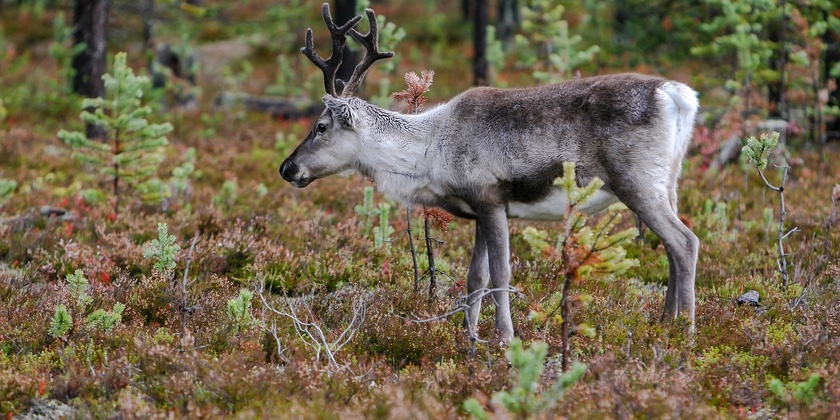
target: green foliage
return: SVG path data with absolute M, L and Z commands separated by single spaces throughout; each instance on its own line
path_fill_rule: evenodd
M 767 385 L 767 389 L 776 397 L 778 401 L 783 403 L 791 399 L 806 406 L 810 406 L 814 398 L 821 381 L 821 375 L 814 373 L 809 376 L 807 380 L 800 382 L 791 382 L 786 385 L 780 380 L 776 378 L 771 378 Z
M 174 270 L 176 266 L 175 257 L 181 248 L 176 242 L 176 238 L 168 233 L 168 227 L 166 223 L 158 223 L 158 238 L 153 240 L 148 243 L 143 253 L 144 258 L 150 258 L 155 260 L 154 269 L 162 273 L 167 273 L 171 274 Z
M 779 19 L 781 14 L 774 0 L 704 0 L 707 4 L 721 11 L 709 22 L 699 25 L 702 31 L 715 35 L 714 41 L 706 45 L 691 48 L 691 53 L 700 56 L 718 56 L 725 53 L 735 54 L 737 65 L 733 79 L 727 80 L 727 87 L 734 92 L 749 87 L 753 84 L 762 84 L 780 79 L 779 72 L 770 68 L 769 64 L 775 45 L 765 37 L 765 25 Z
M 569 244 L 568 239 L 572 239 L 577 253 L 588 254 L 597 254 L 597 258 L 586 260 L 577 270 L 577 275 L 585 277 L 598 273 L 603 274 L 621 275 L 629 269 L 638 265 L 638 260 L 627 258 L 624 246 L 630 243 L 638 234 L 638 230 L 634 227 L 610 234 L 622 219 L 620 211 L 627 208 L 621 204 L 615 204 L 609 207 L 594 227 L 585 226 L 589 218 L 576 209 L 585 204 L 604 184 L 602 180 L 594 178 L 584 187 L 577 187 L 575 165 L 570 162 L 564 162 L 564 172 L 562 177 L 555 180 L 554 184 L 560 187 L 565 193 L 569 200 L 569 212 L 566 232 L 558 238 L 556 248 L 560 249 L 565 244 Z
M 379 88 L 377 94 L 370 97 L 370 102 L 383 107 L 389 106 L 392 102 L 391 95 L 392 91 L 391 86 L 391 80 L 395 73 L 401 61 L 400 53 L 387 60 L 380 61 L 376 68 L 379 73 L 383 75 L 379 82 Z M 376 19 L 378 30 L 378 38 L 381 51 L 395 51 L 399 43 L 405 38 L 406 34 L 404 29 L 387 20 L 385 16 L 381 14 L 377 14 Z M 370 0 L 359 0 L 356 2 L 357 14 L 364 16 L 364 9 L 370 7 Z M 355 40 L 349 38 L 349 44 L 356 44 Z M 367 23 L 367 18 L 362 20 Z
M 373 218 L 379 214 L 379 210 L 374 205 L 374 188 L 371 186 L 366 186 L 363 191 L 363 204 L 355 206 L 355 212 L 363 218 L 363 227 L 362 232 L 364 235 L 368 235 L 372 227 Z
M 390 235 L 394 233 L 394 228 L 390 226 L 389 222 L 390 210 L 392 206 L 388 203 L 380 203 L 378 207 L 374 205 L 374 188 L 371 186 L 366 186 L 363 191 L 363 203 L 355 206 L 354 210 L 362 219 L 362 232 L 365 237 L 373 230 L 375 247 L 381 247 L 389 244 Z M 374 229 L 373 228 L 373 219 L 379 216 L 379 226 Z
M 88 315 L 85 319 L 85 326 L 89 329 L 98 330 L 104 332 L 110 332 L 122 319 L 122 314 L 126 306 L 121 303 L 117 302 L 111 311 L 106 311 L 103 309 L 98 309 Z
M 753 135 L 747 140 L 747 144 L 742 148 L 742 152 L 746 155 L 752 165 L 760 170 L 764 170 L 768 164 L 767 155 L 768 151 L 777 145 L 780 136 L 778 132 L 774 132 L 769 136 L 763 132 L 757 140 Z
M 727 203 L 722 201 L 714 201 L 707 199 L 704 203 L 702 214 L 704 223 L 706 229 L 697 233 L 704 235 L 706 239 L 715 240 L 734 241 L 737 237 L 738 232 L 734 229 L 730 229 L 730 225 L 731 221 L 729 215 Z
M 569 207 L 574 208 L 585 203 L 589 199 L 604 185 L 603 181 L 596 177 L 592 179 L 585 187 L 578 187 L 577 183 L 575 165 L 573 162 L 563 162 L 563 176 L 554 180 L 554 185 L 560 187 L 566 194 L 569 200 Z
M 62 304 L 57 307 L 52 318 L 48 332 L 49 335 L 54 338 L 60 338 L 66 335 L 68 331 L 72 328 L 73 322 L 72 318 L 66 306 Z
M 497 30 L 495 26 L 491 25 L 487 25 L 486 42 L 486 59 L 491 68 L 500 71 L 504 68 L 507 55 L 504 49 L 503 43 L 496 35 Z
M 637 259 L 628 257 L 624 246 L 630 243 L 638 234 L 638 230 L 632 227 L 612 234 L 621 219 L 620 210 L 626 208 L 620 204 L 611 205 L 595 226 L 587 226 L 588 217 L 577 209 L 584 205 L 603 185 L 603 181 L 595 177 L 584 187 L 577 187 L 575 164 L 565 161 L 563 176 L 555 180 L 554 184 L 561 189 L 568 199 L 565 229 L 553 247 L 548 244 L 548 233 L 530 227 L 525 229 L 522 236 L 536 253 L 560 265 L 563 281 L 562 288 L 550 290 L 547 298 L 532 305 L 528 319 L 547 330 L 554 325 L 559 325 L 564 332 L 562 338 L 566 350 L 563 362 L 565 367 L 570 357 L 569 334 L 573 329 L 579 334 L 590 338 L 596 335 L 595 329 L 586 324 L 574 326 L 571 320 L 570 303 L 572 299 L 584 306 L 593 300 L 592 296 L 584 293 L 572 298 L 571 291 L 573 283 L 597 275 L 619 276 L 640 264 Z
M 374 242 L 376 247 L 388 246 L 390 243 L 390 235 L 394 233 L 395 229 L 389 225 L 389 213 L 391 206 L 387 203 L 381 203 L 378 210 L 380 220 L 378 226 L 375 231 Z
M 376 18 L 378 30 L 378 38 L 381 51 L 395 51 L 398 44 L 405 38 L 406 34 L 405 30 L 401 27 L 396 26 L 393 22 L 388 21 L 385 16 L 381 14 L 377 14 Z M 393 73 L 396 69 L 399 63 L 399 54 L 394 57 L 382 63 L 378 67 L 381 72 L 388 73 Z M 370 0 L 357 0 L 356 5 L 356 14 L 364 16 L 364 9 L 370 8 Z M 355 43 L 355 39 L 349 38 L 350 42 Z
M 169 46 L 167 43 L 168 52 L 177 62 L 177 68 L 172 68 L 162 63 L 155 57 L 159 53 L 148 50 L 148 59 L 151 63 L 150 72 L 154 80 L 163 85 L 154 88 L 150 93 L 149 103 L 156 111 L 168 105 L 188 105 L 202 93 L 202 88 L 191 80 L 198 72 L 198 61 L 193 59 L 193 52 L 186 39 L 181 38 L 183 42 Z
M 141 99 L 149 86 L 149 79 L 144 76 L 135 76 L 133 70 L 126 65 L 127 57 L 125 53 L 117 53 L 115 57 L 112 72 L 103 76 L 107 98 L 84 99 L 82 103 L 82 109 L 92 108 L 94 112 L 82 111 L 81 118 L 84 122 L 104 129 L 107 136 L 107 143 L 97 139 L 88 139 L 84 133 L 61 130 L 57 136 L 74 149 L 73 156 L 82 162 L 90 165 L 113 181 L 113 192 L 116 199 L 114 212 L 118 212 L 119 200 L 119 184 L 124 183 L 133 188 L 147 181 L 156 173 L 163 158 L 160 148 L 168 144 L 165 135 L 173 130 L 170 123 L 152 124 L 146 119 L 152 112 L 151 107 L 142 105 Z
M 66 19 L 63 12 L 59 12 L 55 17 L 53 21 L 53 42 L 50 44 L 48 54 L 57 62 L 59 69 L 59 79 L 58 83 L 60 91 L 65 94 L 72 93 L 71 82 L 75 74 L 75 70 L 72 65 L 73 59 L 84 51 L 86 47 L 86 43 L 71 44 L 73 27 L 66 24 Z
M 4 105 L 4 102 L 2 98 L 0 98 L 0 122 L 3 122 L 8 116 L 8 111 Z
M 312 78 L 308 78 L 303 84 L 299 83 L 300 73 L 295 67 L 292 60 L 295 60 L 294 64 L 300 64 L 300 59 L 296 55 L 291 57 L 285 54 L 279 54 L 276 60 L 278 72 L 274 84 L 266 88 L 266 93 L 269 95 L 295 98 L 302 97 L 306 97 L 307 93 L 311 91 L 312 84 L 311 82 Z M 317 75 L 317 71 L 313 74 Z
M 266 47 L 280 50 L 281 55 L 277 58 L 284 56 L 282 54 L 295 54 L 299 55 L 297 42 L 299 41 L 297 31 L 302 21 L 310 10 L 310 4 L 302 0 L 288 0 L 278 4 L 273 4 L 268 10 L 266 14 L 268 25 L 264 28 L 260 28 L 259 34 L 267 37 Z
M 253 319 L 250 311 L 252 302 L 253 294 L 252 292 L 246 289 L 240 289 L 238 296 L 227 301 L 227 316 L 233 328 L 237 333 L 242 332 L 247 330 L 255 324 L 255 320 Z
M 533 77 L 545 83 L 552 83 L 570 79 L 574 70 L 592 61 L 600 50 L 599 46 L 591 46 L 585 49 L 581 49 L 582 37 L 578 35 L 570 35 L 568 22 L 563 19 L 564 6 L 550 0 L 531 0 L 521 7 L 521 31 L 515 38 L 518 65 L 527 68 L 533 68 Z
M 13 195 L 18 186 L 18 184 L 15 180 L 11 180 L 3 178 L 0 178 L 0 206 L 6 203 Z
M 212 197 L 213 203 L 226 209 L 232 208 L 236 203 L 238 195 L 238 187 L 235 180 L 226 180 L 217 194 Z
M 223 69 L 223 80 L 226 90 L 233 92 L 243 92 L 245 85 L 251 78 L 254 71 L 254 67 L 249 61 L 245 60 L 240 63 L 238 70 L 236 67 L 229 65 L 225 65 Z
M 156 176 L 137 186 L 143 201 L 152 204 L 167 203 L 170 199 L 177 198 L 186 199 L 191 185 L 191 180 L 202 175 L 201 171 L 196 171 L 195 166 L 197 155 L 195 148 L 191 147 L 184 153 L 184 158 L 181 164 L 173 169 L 169 180 L 162 180 Z
M 586 366 L 579 362 L 574 364 L 569 371 L 562 374 L 552 386 L 540 393 L 541 377 L 545 368 L 545 360 L 547 355 L 548 345 L 543 342 L 533 342 L 528 349 L 524 348 L 522 341 L 516 337 L 510 343 L 506 356 L 517 376 L 515 385 L 509 391 L 499 391 L 493 395 L 492 401 L 517 417 L 523 419 L 532 418 L 550 409 L 558 403 L 565 391 L 572 387 L 583 375 L 586 370 Z M 484 419 L 489 417 L 479 402 L 471 398 L 465 401 L 463 407 L 473 418 Z
M 255 191 L 258 197 L 262 197 L 266 196 L 269 192 L 268 187 L 263 183 L 259 183 L 255 189 Z
M 78 311 L 83 313 L 85 307 L 92 302 L 92 298 L 86 293 L 89 286 L 89 282 L 85 277 L 83 271 L 80 269 L 76 269 L 74 273 L 67 275 L 66 280 L 70 295 L 70 297 L 75 304 Z
M 83 190 L 79 192 L 79 197 L 81 197 L 84 202 L 89 205 L 94 205 L 102 202 L 106 199 L 106 195 L 101 190 L 94 188 L 89 188 Z

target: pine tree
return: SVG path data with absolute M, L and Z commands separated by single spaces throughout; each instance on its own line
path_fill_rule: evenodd
M 107 142 L 101 142 L 89 138 L 82 132 L 61 130 L 57 135 L 74 149 L 73 156 L 82 162 L 98 168 L 101 174 L 107 176 L 112 183 L 115 201 L 114 206 L 114 214 L 119 213 L 120 183 L 136 188 L 154 176 L 163 158 L 160 148 L 168 144 L 165 135 L 173 130 L 171 123 L 152 124 L 146 119 L 152 112 L 150 106 L 141 104 L 144 92 L 150 88 L 149 78 L 142 76 L 136 76 L 131 68 L 127 66 L 125 53 L 116 53 L 112 73 L 103 75 L 107 97 L 82 100 L 82 109 L 92 108 L 93 112 L 83 111 L 80 116 L 83 122 L 103 128 L 107 135 Z

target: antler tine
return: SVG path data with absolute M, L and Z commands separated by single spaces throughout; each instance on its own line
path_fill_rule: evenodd
M 350 29 L 349 35 L 366 48 L 366 55 L 356 67 L 350 79 L 345 85 L 343 90 L 341 96 L 351 96 L 361 83 L 366 73 L 377 60 L 394 57 L 394 52 L 380 52 L 378 41 L 378 28 L 374 11 L 368 7 L 365 12 L 369 22 L 369 29 L 368 33 L 363 35 L 355 29 Z
M 310 27 L 307 31 L 305 41 L 305 47 L 301 48 L 301 52 L 309 58 L 315 65 L 321 69 L 324 75 L 324 84 L 326 93 L 333 96 L 337 96 L 335 88 L 336 73 L 343 59 L 343 54 L 346 41 L 346 35 L 363 17 L 357 16 L 350 20 L 342 26 L 336 26 L 330 14 L 329 3 L 322 3 L 322 13 L 323 19 L 331 35 L 332 41 L 332 51 L 330 57 L 324 59 L 317 54 L 314 49 L 313 32 Z

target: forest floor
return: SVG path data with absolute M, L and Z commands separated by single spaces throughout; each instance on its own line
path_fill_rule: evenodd
M 494 341 L 492 300 L 485 300 L 477 335 L 489 341 L 477 344 L 474 356 L 460 314 L 432 322 L 415 322 L 452 311 L 463 294 L 472 245 L 473 222 L 458 219 L 433 226 L 438 287 L 430 299 L 426 274 L 415 291 L 405 211 L 378 194 L 365 205 L 367 181 L 359 177 L 322 179 L 305 189 L 295 189 L 278 176 L 279 165 L 311 128 L 312 120 L 286 121 L 240 109 L 215 110 L 206 97 L 199 110 L 159 112 L 154 122 L 170 121 L 174 125 L 158 176 L 166 178 L 194 148 L 196 160 L 182 192 L 161 203 L 145 204 L 137 194 L 124 193 L 122 209 L 115 214 L 109 181 L 72 158 L 72 150 L 55 135 L 60 128 L 79 129 L 78 106 L 26 75 L 38 71 L 37 53 L 23 61 L 7 55 L 6 106 L 12 111 L 0 125 L 0 177 L 18 182 L 0 210 L 0 411 L 8 416 L 130 417 L 399 418 L 457 418 L 467 416 L 463 403 L 472 398 L 493 416 L 588 418 L 673 417 L 692 418 L 837 418 L 840 408 L 840 193 L 832 193 L 840 177 L 840 144 L 818 147 L 795 137 L 786 192 L 787 227 L 800 229 L 785 240 L 791 279 L 784 287 L 777 269 L 778 195 L 766 189 L 755 171 L 735 164 L 707 171 L 699 149 L 691 149 L 680 183 L 680 213 L 701 241 L 697 278 L 696 333 L 688 335 L 685 322 L 661 323 L 669 261 L 657 239 L 649 233 L 625 248 L 640 264 L 621 276 L 595 276 L 573 284 L 573 323 L 580 326 L 571 337 L 571 359 L 587 366 L 584 375 L 559 398 L 549 391 L 560 376 L 561 341 L 557 323 L 530 315 L 551 305 L 563 282 L 557 257 L 534 251 L 523 233 L 529 225 L 548 231 L 554 241 L 561 225 L 520 221 L 511 222 L 512 285 L 521 292 L 512 302 L 514 329 L 527 348 L 540 340 L 548 345 L 542 372 L 517 412 L 498 396 L 527 374 L 506 359 L 509 348 Z M 173 271 L 155 270 L 156 259 L 143 256 L 163 222 L 179 246 Z M 418 249 L 421 273 L 427 272 L 422 214 L 414 212 L 411 235 Z M 64 334 L 52 333 L 58 306 L 64 305 L 72 319 Z M 13 110 L 14 95 L 31 95 L 34 105 L 25 112 Z M 117 302 L 124 307 L 113 327 L 90 320 L 117 312 Z M 751 289 L 759 293 L 758 305 L 739 304 L 737 299 Z M 393 228 L 389 241 L 377 245 L 374 234 L 384 226 Z M 67 281 L 80 269 L 89 285 L 73 288 Z M 627 210 L 619 228 L 635 227 L 634 216 Z M 778 182 L 778 171 L 767 170 L 771 180 Z M 373 213 L 389 203 L 387 215 Z M 16 91 L 7 84 L 22 81 Z M 460 89 L 455 82 L 443 91 Z

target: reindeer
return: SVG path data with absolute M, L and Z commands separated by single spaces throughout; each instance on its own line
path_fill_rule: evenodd
M 598 176 L 605 184 L 581 210 L 591 215 L 620 200 L 662 240 L 669 260 L 669 276 L 663 320 L 686 316 L 693 330 L 695 310 L 695 272 L 700 240 L 678 219 L 677 184 L 683 159 L 691 139 L 698 102 L 696 91 L 679 82 L 634 73 L 586 78 L 532 88 L 500 89 L 488 87 L 472 88 L 444 104 L 414 116 L 385 110 L 352 96 L 368 69 L 378 60 L 394 56 L 392 52 L 380 52 L 374 11 L 366 9 L 370 30 L 364 35 L 354 29 L 361 15 L 338 27 L 331 18 L 328 3 L 322 4 L 322 16 L 332 37 L 332 55 L 324 60 L 313 50 L 312 29 L 307 30 L 303 53 L 324 72 L 325 109 L 307 137 L 283 163 L 279 171 L 283 179 L 299 189 L 331 174 L 355 171 L 375 181 L 377 189 L 407 206 L 439 207 L 459 217 L 475 220 L 475 242 L 467 277 L 468 293 L 493 285 L 496 309 L 495 326 L 503 341 L 511 339 L 514 333 L 509 304 L 510 261 L 508 219 L 559 220 L 568 210 L 568 197 L 552 182 L 562 175 L 562 162 L 574 162 L 579 186 Z M 335 79 L 348 33 L 368 51 L 346 84 Z M 472 299 L 465 323 L 471 332 L 475 331 L 481 300 Z

